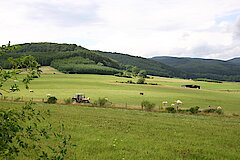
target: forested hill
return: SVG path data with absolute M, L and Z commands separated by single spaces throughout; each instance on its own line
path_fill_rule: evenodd
M 43 42 L 45 43 L 28 43 L 16 45 L 13 46 L 15 49 L 6 55 L 2 56 L 0 60 L 0 66 L 6 68 L 10 68 L 11 66 L 7 59 L 10 56 L 16 58 L 29 55 L 34 56 L 39 63 L 44 66 L 51 66 L 63 72 L 72 73 L 90 73 L 109 74 L 113 74 L 118 73 L 121 67 L 118 62 L 114 60 L 91 51 L 75 44 L 62 44 Z
M 236 57 L 238 58 L 234 58 L 227 61 L 228 62 L 237 63 L 235 64 L 240 64 L 240 57 Z
M 148 74 L 153 75 L 155 75 L 167 77 L 175 77 L 186 78 L 190 76 L 184 72 L 174 68 L 162 63 L 156 61 L 141 57 L 129 55 L 125 54 L 108 52 L 98 51 L 93 51 L 104 56 L 108 57 L 117 61 L 125 65 L 129 65 L 136 66 L 142 70 L 146 70 Z
M 50 65 L 53 60 L 80 56 L 80 57 L 88 59 L 93 61 L 97 63 L 102 63 L 106 66 L 112 67 L 114 68 L 118 68 L 120 67 L 118 63 L 116 61 L 100 55 L 87 49 L 82 47 L 75 44 L 67 44 L 49 43 L 45 42 L 47 43 L 28 43 L 17 45 L 16 46 L 16 50 L 13 51 L 13 53 L 10 53 L 11 56 L 16 57 L 23 55 L 31 55 L 35 57 L 40 64 L 46 66 Z
M 150 59 L 169 65 L 178 69 L 189 73 L 193 75 L 193 78 L 207 78 L 221 80 L 236 81 L 240 81 L 240 64 L 234 63 L 227 61 L 211 59 L 191 58 L 182 58 L 174 57 L 161 56 L 157 57 L 154 57 Z

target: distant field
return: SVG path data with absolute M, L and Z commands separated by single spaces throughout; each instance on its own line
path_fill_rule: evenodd
M 39 69 L 41 69 L 43 74 L 64 74 L 55 69 L 49 66 L 41 66 L 41 68 Z
M 148 100 L 155 103 L 157 107 L 161 106 L 162 101 L 168 101 L 170 104 L 179 99 L 183 102 L 182 107 L 188 107 L 197 106 L 204 108 L 209 106 L 222 106 L 226 114 L 227 113 L 240 113 L 240 83 L 227 82 L 221 83 L 197 82 L 189 80 L 155 77 L 152 79 L 145 80 L 150 83 L 157 83 L 160 85 L 145 85 L 133 84 L 117 83 L 117 82 L 130 80 L 131 79 L 106 75 L 70 74 L 55 74 L 59 72 L 51 71 L 51 68 L 44 68 L 44 73 L 51 73 L 41 75 L 41 77 L 34 80 L 30 86 L 34 93 L 30 93 L 27 89 L 22 89 L 21 92 L 9 93 L 4 94 L 10 99 L 14 99 L 18 97 L 25 99 L 31 99 L 38 100 L 47 99 L 46 94 L 50 94 L 57 97 L 62 102 L 64 99 L 72 97 L 75 93 L 85 93 L 87 97 L 91 97 L 92 102 L 100 97 L 108 97 L 111 102 L 116 105 L 129 106 L 139 106 L 143 100 Z M 197 84 L 203 88 L 199 90 L 179 87 L 185 84 Z M 139 95 L 140 91 L 144 93 L 144 95 Z M 137 81 L 137 79 L 132 79 L 133 81 Z
M 51 123 L 55 126 L 59 126 L 61 123 L 65 123 L 65 128 L 66 134 L 71 134 L 73 143 L 78 146 L 70 151 L 65 159 L 74 160 L 84 159 L 89 160 L 137 160 L 186 159 L 225 160 L 235 160 L 240 159 L 240 134 L 239 130 L 240 126 L 240 119 L 238 118 L 190 115 L 150 112 L 133 110 L 117 109 L 78 106 L 70 105 L 52 105 L 40 103 L 33 106 L 36 110 L 51 110 L 51 116 L 47 119 L 47 123 Z M 0 102 L 0 107 L 20 108 L 23 103 L 5 102 Z M 27 157 L 20 156 L 18 159 L 28 160 Z M 34 159 L 29 156 L 29 160 Z

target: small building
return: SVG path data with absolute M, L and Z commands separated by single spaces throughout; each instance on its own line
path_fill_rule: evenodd
M 181 87 L 189 88 L 193 88 L 200 89 L 200 86 L 198 85 L 181 85 Z

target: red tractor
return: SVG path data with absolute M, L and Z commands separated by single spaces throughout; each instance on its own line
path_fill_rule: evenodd
M 72 98 L 72 102 L 75 103 L 90 103 L 89 99 L 90 101 L 90 98 L 85 98 L 85 94 L 79 93 L 75 94 L 75 97 Z

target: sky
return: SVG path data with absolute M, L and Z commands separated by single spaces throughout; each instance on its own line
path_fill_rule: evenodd
M 240 0 L 1 0 L 0 11 L 0 44 L 7 44 L 9 40 L 13 44 L 37 42 L 73 43 L 87 48 L 93 50 L 98 50 L 123 53 L 144 57 L 163 56 L 169 56 L 220 59 L 225 60 L 240 56 Z

